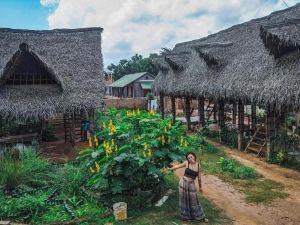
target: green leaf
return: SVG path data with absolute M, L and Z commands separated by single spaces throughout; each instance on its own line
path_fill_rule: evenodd
M 178 154 L 172 153 L 173 152 L 169 153 L 168 152 L 168 157 L 173 160 L 176 161 L 182 160 L 183 156 Z
M 124 161 L 128 156 L 128 154 L 124 153 L 121 154 L 113 159 L 116 160 L 114 161 L 120 162 Z
M 98 155 L 99 157 L 100 153 L 99 151 L 94 151 L 94 153 L 93 151 L 91 155 L 93 159 L 94 158 L 97 158 Z
M 140 167 L 142 167 L 145 163 L 146 161 L 147 163 L 148 159 L 141 159 L 143 158 L 139 159 L 139 163 L 138 161 Z

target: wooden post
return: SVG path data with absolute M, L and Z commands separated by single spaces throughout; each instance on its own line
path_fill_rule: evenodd
M 164 119 L 165 115 L 164 108 L 164 96 L 161 92 L 160 94 L 160 110 L 162 119 Z
M 213 113 L 214 123 L 218 122 L 217 121 L 217 107 L 215 101 L 214 104 Z
M 237 109 L 237 105 L 235 101 L 233 104 L 233 106 L 232 119 L 232 123 L 234 126 L 235 127 L 236 127 L 236 123 Z
M 267 160 L 270 160 L 274 147 L 273 144 L 273 140 L 275 132 L 275 122 L 274 111 L 269 107 L 267 110 L 267 125 L 266 129 L 267 149 Z
M 67 142 L 67 120 L 66 113 L 63 113 L 64 123 L 65 138 L 65 142 Z
M 175 99 L 176 101 L 175 97 L 172 96 L 171 98 L 171 102 L 172 114 L 172 120 L 174 124 L 176 120 L 176 104 Z
M 220 99 L 219 101 L 218 108 L 218 124 L 221 130 L 222 129 L 225 127 L 225 121 L 224 106 L 224 100 Z
M 243 141 L 244 137 L 243 135 L 244 131 L 244 105 L 240 100 L 238 103 L 238 148 L 239 150 L 243 150 L 244 140 Z
M 75 119 L 74 110 L 71 114 L 71 122 L 70 137 L 72 138 L 70 138 L 72 146 L 74 147 L 75 145 Z
M 202 97 L 198 99 L 198 110 L 199 122 L 202 127 L 206 126 L 205 125 L 205 119 L 204 108 L 205 106 L 204 101 L 204 97 L 203 99 Z
M 190 103 L 190 99 L 189 97 L 185 97 L 185 117 L 186 115 L 187 127 L 189 131 L 191 128 L 191 110 Z
M 257 124 L 256 115 L 256 104 L 251 104 L 251 128 L 253 131 L 254 132 L 255 132 Z

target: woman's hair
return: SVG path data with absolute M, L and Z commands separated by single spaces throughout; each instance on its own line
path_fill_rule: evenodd
M 188 152 L 188 154 L 187 152 L 185 156 L 188 161 L 188 155 L 193 155 L 196 161 L 197 159 L 197 158 L 195 154 L 196 153 L 190 152 Z

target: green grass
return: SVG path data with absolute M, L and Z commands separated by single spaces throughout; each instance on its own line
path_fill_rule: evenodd
M 247 202 L 258 203 L 268 203 L 272 202 L 275 198 L 284 198 L 288 196 L 288 194 L 284 192 L 283 186 L 279 183 L 266 179 L 259 174 L 252 172 L 256 169 L 244 166 L 235 160 L 233 159 L 229 159 L 233 162 L 233 169 L 224 171 L 221 167 L 220 161 L 220 157 L 226 157 L 224 151 L 217 148 L 211 144 L 206 144 L 203 152 L 197 154 L 201 159 L 202 163 L 202 167 L 205 173 L 213 174 L 217 176 L 224 181 L 231 184 L 238 190 L 245 195 L 245 199 Z
M 117 222 L 113 224 L 126 225 L 166 225 L 171 224 L 169 225 L 176 224 L 181 225 L 184 223 L 179 219 L 178 200 L 178 179 L 173 175 L 167 175 L 168 183 L 168 187 L 174 191 L 169 197 L 169 198 L 162 207 L 157 207 L 153 206 L 142 211 L 133 211 L 129 210 L 128 215 L 129 219 L 127 221 Z M 231 224 L 231 222 L 220 210 L 204 197 L 200 197 L 200 201 L 208 219 L 209 219 L 209 224 Z M 183 224 L 199 224 L 199 222 L 186 222 Z

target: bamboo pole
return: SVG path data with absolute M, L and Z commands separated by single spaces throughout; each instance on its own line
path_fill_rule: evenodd
M 190 99 L 189 97 L 185 97 L 185 113 L 187 124 L 188 131 L 189 130 L 191 130 L 191 110 L 190 103 Z
M 225 127 L 225 120 L 224 105 L 224 100 L 220 99 L 219 101 L 218 108 L 218 124 L 221 130 Z
M 273 141 L 275 133 L 275 128 L 276 130 L 275 123 L 275 118 L 274 111 L 269 107 L 268 106 L 267 113 L 267 125 L 266 130 L 267 148 L 267 160 L 270 160 L 271 157 L 274 149 Z
M 198 101 L 198 110 L 199 122 L 202 127 L 206 126 L 205 125 L 205 121 L 204 106 L 205 108 L 204 102 L 204 98 L 199 98 Z
M 239 150 L 243 150 L 244 140 L 244 133 L 243 135 L 244 131 L 244 105 L 240 100 L 238 103 L 238 148 Z
M 72 146 L 74 147 L 75 145 L 75 119 L 74 110 L 71 114 L 71 122 L 70 137 L 72 138 L 70 138 Z
M 256 113 L 256 104 L 251 104 L 251 128 L 253 131 L 254 132 L 255 132 L 257 124 Z
M 237 105 L 235 101 L 233 104 L 232 120 L 232 124 L 235 126 L 236 126 L 236 122 L 238 121 L 236 121 L 237 111 Z
M 176 104 L 175 99 L 176 101 L 175 97 L 172 96 L 171 99 L 172 115 L 172 120 L 174 124 L 176 120 Z
M 161 92 L 160 94 L 160 110 L 162 119 L 164 119 L 165 115 L 164 108 L 164 96 Z

